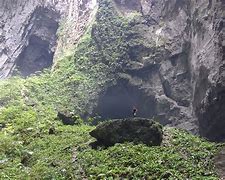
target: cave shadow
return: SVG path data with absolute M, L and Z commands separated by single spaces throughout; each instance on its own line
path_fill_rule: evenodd
M 98 104 L 95 110 L 94 109 L 94 114 L 98 116 L 100 120 L 115 119 L 120 119 L 133 117 L 133 116 L 132 112 L 134 107 L 137 108 L 138 112 L 137 113 L 137 117 L 150 118 L 152 118 L 155 114 L 156 101 L 154 97 L 155 96 L 148 95 L 147 93 L 140 89 L 127 83 L 122 82 L 118 82 L 117 84 L 113 86 L 108 88 L 100 97 L 98 101 Z
M 49 42 L 41 39 L 40 37 L 35 36 L 31 36 L 29 40 L 29 44 L 23 51 L 20 55 L 17 61 L 16 66 L 17 64 L 17 69 L 20 73 L 21 75 L 25 77 L 30 75 L 36 72 L 41 71 L 45 68 L 51 67 L 53 63 L 53 59 L 54 53 L 48 50 L 49 48 Z

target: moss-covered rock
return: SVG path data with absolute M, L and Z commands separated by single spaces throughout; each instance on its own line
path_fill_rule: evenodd
M 150 147 L 144 144 L 135 145 L 134 143 L 129 143 L 117 144 L 111 147 L 105 149 L 101 148 L 97 150 L 89 148 L 82 148 L 78 156 L 78 161 L 82 166 L 88 179 L 149 179 L 153 180 L 166 179 L 177 179 L 181 180 L 186 179 L 202 179 L 215 180 L 219 179 L 214 170 L 214 166 L 212 162 L 213 156 L 218 150 L 220 145 L 206 141 L 190 134 L 186 131 L 172 128 L 163 128 L 163 143 L 159 146 Z
M 138 143 L 143 143 L 147 145 L 153 146 L 156 145 L 160 145 L 162 141 L 162 126 L 157 123 L 151 120 L 142 118 L 130 118 L 126 119 L 120 119 L 104 122 L 97 126 L 96 129 L 90 132 L 90 135 L 96 138 L 97 139 L 97 143 L 100 144 L 107 146 L 111 146 L 117 143 L 131 142 Z
M 78 116 L 73 115 L 75 114 L 63 112 L 58 112 L 57 117 L 61 120 L 64 125 L 77 125 L 82 123 L 82 119 Z

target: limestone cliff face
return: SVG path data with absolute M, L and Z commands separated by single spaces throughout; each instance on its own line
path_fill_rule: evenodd
M 128 59 L 123 64 L 123 72 L 118 74 L 118 83 L 114 87 L 110 87 L 108 91 L 100 99 L 98 110 L 104 115 L 108 99 L 114 99 L 109 105 L 121 104 L 116 112 L 124 111 L 128 114 L 134 105 L 139 109 L 138 115 L 145 117 L 154 117 L 164 124 L 168 124 L 181 127 L 196 133 L 196 118 L 192 109 L 192 100 L 193 88 L 191 80 L 192 76 L 190 67 L 191 31 L 191 22 L 190 1 L 179 1 L 173 0 L 167 1 L 163 0 L 159 1 L 147 0 L 143 1 L 129 0 L 130 1 L 115 0 L 115 4 L 120 13 L 128 17 L 133 13 L 139 14 L 132 24 L 132 31 L 136 32 L 136 37 L 139 37 L 143 43 L 129 46 L 127 55 Z M 109 114 L 116 115 L 116 113 L 106 112 Z
M 225 94 L 224 87 L 224 61 L 225 45 L 224 41 L 225 33 L 224 21 L 225 13 L 225 4 L 223 0 L 217 1 L 210 0 L 206 2 L 202 0 L 197 2 L 192 2 L 191 6 L 192 8 L 192 17 L 191 52 L 190 61 L 192 73 L 192 77 L 193 95 L 192 102 L 193 108 L 197 116 L 199 124 L 200 134 L 212 140 L 219 141 L 225 140 L 225 136 L 224 129 L 225 128 L 224 113 L 225 108 L 224 101 Z
M 66 43 L 71 43 L 70 41 L 78 38 L 84 31 L 92 10 L 97 3 L 93 0 L 65 0 L 67 1 L 59 0 L 20 0 L 22 1 L 14 0 L 0 0 L 0 16 L 1 20 L 0 29 L 0 78 L 4 78 L 11 75 L 16 68 L 23 76 L 27 76 L 38 71 L 40 71 L 44 68 L 52 66 L 53 58 L 57 45 L 57 32 L 59 25 L 62 21 L 67 24 L 73 24 L 73 26 L 67 26 L 68 29 L 72 29 L 72 32 L 68 30 L 66 38 L 68 42 Z M 59 45 L 62 46 L 62 38 L 60 38 Z
M 115 0 L 116 5 L 121 14 L 127 16 L 132 13 L 141 13 L 139 19 L 134 22 L 133 30 L 137 31 L 137 35 L 143 38 L 145 43 L 139 46 L 130 47 L 128 51 L 129 57 L 129 61 L 125 63 L 123 73 L 119 74 L 118 83 L 116 86 L 112 87 L 105 93 L 106 100 L 100 98 L 100 104 L 99 111 L 104 112 L 106 108 L 105 105 L 109 99 L 114 99 L 110 106 L 116 103 L 115 97 L 120 94 L 118 101 L 122 104 L 129 103 L 129 99 L 133 99 L 128 108 L 132 108 L 132 103 L 139 107 L 141 116 L 156 117 L 163 123 L 172 125 L 184 128 L 194 132 L 199 129 L 200 134 L 212 140 L 221 140 L 225 138 L 223 130 L 225 128 L 224 113 L 224 40 L 224 11 L 225 6 L 223 1 L 203 0 L 198 1 L 190 0 L 163 0 L 159 1 L 149 0 L 142 0 L 138 1 L 134 0 Z M 125 91 L 120 89 L 129 89 Z M 124 87 L 125 82 L 127 83 Z
M 91 104 L 89 115 L 97 114 L 105 118 L 121 118 L 129 115 L 133 106 L 137 106 L 139 116 L 150 118 L 154 117 L 164 124 L 181 127 L 195 133 L 199 130 L 200 134 L 212 140 L 225 140 L 225 134 L 223 130 L 225 126 L 225 93 L 224 54 L 225 50 L 224 33 L 225 5 L 224 0 L 113 0 L 113 7 L 119 16 L 129 18 L 129 33 L 117 29 L 119 33 L 129 35 L 122 37 L 128 42 L 122 47 L 107 47 L 113 33 L 107 28 L 101 31 L 112 33 L 107 36 L 102 37 L 99 28 L 95 25 L 91 31 L 92 45 L 97 42 L 96 48 L 100 52 L 88 53 L 94 61 L 104 63 L 109 67 L 110 62 L 96 59 L 105 47 L 107 54 L 102 54 L 107 58 L 116 57 L 121 69 L 115 69 L 115 79 L 114 84 L 106 84 L 102 90 L 96 91 L 96 97 L 90 97 L 97 102 Z M 29 75 L 53 64 L 53 57 L 59 57 L 78 44 L 79 40 L 93 20 L 97 7 L 97 2 L 93 0 L 16 0 L 0 0 L 0 15 L 1 19 L 0 28 L 0 77 L 4 78 L 11 75 L 16 68 L 23 76 Z M 109 50 L 123 51 L 123 57 Z M 112 24 L 114 26 L 119 22 L 119 29 L 123 24 L 119 21 Z M 101 21 L 102 14 L 98 14 L 97 20 Z M 107 17 L 107 12 L 103 11 L 103 15 Z M 114 41 L 120 43 L 117 37 Z M 102 22 L 100 27 L 104 27 Z
M 161 28 L 156 30 L 156 34 L 166 39 L 165 45 L 168 55 L 165 59 L 166 61 L 160 63 L 160 67 L 159 72 L 161 76 L 162 83 L 166 97 L 175 101 L 182 113 L 182 109 L 186 109 L 184 115 L 189 118 L 191 116 L 193 121 L 196 116 L 199 127 L 200 134 L 212 140 L 224 140 L 225 136 L 224 131 L 225 126 L 224 115 L 225 106 L 224 105 L 224 61 L 224 28 L 225 6 L 224 1 L 215 1 L 211 0 L 207 1 L 203 0 L 195 1 L 181 1 L 171 0 L 169 1 L 151 1 L 154 5 L 151 11 L 156 11 L 155 13 L 150 11 L 150 15 L 160 12 L 163 24 Z M 186 127 L 191 121 L 187 119 L 179 125 Z M 161 7 L 161 12 L 159 11 Z

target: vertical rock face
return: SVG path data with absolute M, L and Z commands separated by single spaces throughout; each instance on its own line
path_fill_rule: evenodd
M 97 110 L 101 115 L 112 114 L 112 118 L 121 118 L 122 112 L 126 112 L 126 116 L 132 116 L 132 107 L 135 106 L 138 108 L 138 115 L 144 117 L 155 117 L 162 123 L 181 127 L 189 130 L 195 132 L 196 128 L 196 119 L 192 112 L 192 107 L 191 103 L 193 90 L 191 81 L 190 56 L 191 45 L 190 34 L 191 30 L 190 13 L 190 1 L 178 1 L 174 0 L 166 1 L 163 0 L 159 1 L 148 0 L 142 1 L 137 1 L 115 0 L 118 12 L 128 17 L 136 14 L 136 17 L 131 24 L 131 30 L 136 34 L 127 41 L 130 41 L 127 52 L 127 60 L 123 65 L 123 72 L 119 73 L 117 85 L 109 88 L 100 98 Z M 111 109 L 109 113 L 104 113 L 106 109 Z M 134 43 L 130 42 L 132 38 Z M 112 106 L 117 108 L 113 109 Z M 135 43 L 137 41 L 140 43 Z
M 129 57 L 129 61 L 124 65 L 123 72 L 119 76 L 117 85 L 109 88 L 100 98 L 97 110 L 102 116 L 110 115 L 118 119 L 123 111 L 129 117 L 129 108 L 131 115 L 133 105 L 140 109 L 139 116 L 157 117 L 162 123 L 182 127 L 195 133 L 198 126 L 200 134 L 211 140 L 221 141 L 225 139 L 225 135 L 224 131 L 225 127 L 225 119 L 224 63 L 224 54 L 225 50 L 224 35 L 224 30 L 225 4 L 223 1 L 201 0 L 197 1 L 191 0 L 162 0 L 158 1 L 152 0 L 133 1 L 119 0 L 114 0 L 116 5 L 121 14 L 129 17 L 129 14 L 139 13 L 139 18 L 134 21 L 132 30 L 136 31 L 136 35 L 144 39 L 144 43 L 129 47 L 128 51 Z M 109 113 L 104 109 L 112 109 Z M 150 101 L 146 104 L 144 99 Z M 117 107 L 113 110 L 112 106 Z
M 67 32 L 74 38 L 78 38 L 84 31 L 92 10 L 96 4 L 94 0 L 68 0 L 64 1 L 60 0 L 23 0 L 19 1 L 15 0 L 2 0 L 0 3 L 0 16 L 1 20 L 0 27 L 0 78 L 4 78 L 11 75 L 16 68 L 24 77 L 51 66 L 53 62 L 53 58 L 57 45 L 57 32 L 59 25 L 63 18 L 65 23 L 72 22 L 69 24 L 76 24 L 77 21 L 82 21 L 82 28 L 77 28 L 73 29 L 73 33 Z M 86 16 L 84 18 L 81 12 L 86 12 Z M 71 38 L 67 37 L 65 38 L 68 40 Z M 72 36 L 77 33 L 79 35 Z M 73 28 L 68 26 L 67 28 Z M 62 38 L 60 37 L 60 43 Z
M 217 141 L 221 141 L 225 140 L 225 135 L 224 131 L 225 127 L 225 111 L 224 96 L 225 98 L 224 83 L 224 65 L 225 61 L 224 60 L 225 46 L 224 42 L 225 32 L 224 22 L 225 14 L 225 4 L 223 0 L 217 1 L 213 1 L 211 0 L 206 2 L 204 1 L 193 2 L 192 5 L 193 22 L 192 25 L 192 37 L 191 41 L 192 45 L 191 56 L 191 64 L 193 76 L 193 85 L 194 89 L 193 98 L 193 107 L 195 111 L 198 118 L 199 124 L 200 134 L 212 140 Z
M 64 5 L 58 5 L 60 10 L 60 8 L 64 8 L 64 11 L 63 9 L 65 15 L 61 18 L 61 26 L 58 32 L 59 39 L 58 40 L 57 45 L 56 52 L 55 56 L 58 57 L 67 51 L 74 48 L 74 45 L 76 45 L 81 37 L 87 29 L 87 28 L 92 22 L 94 18 L 95 14 L 97 10 L 97 0 L 69 0 L 65 1 L 61 0 L 61 3 L 64 3 Z
M 18 67 L 18 70 L 21 71 L 22 75 L 26 76 L 38 70 L 42 70 L 43 68 L 48 67 L 52 64 L 52 58 L 54 51 L 54 47 L 56 44 L 56 31 L 57 31 L 60 14 L 49 6 L 41 6 L 41 2 L 35 1 L 12 1 L 14 0 L 6 1 L 2 0 L 1 3 L 1 17 L 2 21 L 1 30 L 0 60 L 1 74 L 1 78 L 9 76 L 12 72 L 15 67 Z

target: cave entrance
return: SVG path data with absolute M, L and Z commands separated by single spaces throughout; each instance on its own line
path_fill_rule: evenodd
M 52 52 L 48 50 L 49 46 L 49 42 L 41 39 L 41 38 L 36 36 L 32 36 L 29 41 L 29 44 L 24 50 L 19 57 L 18 61 L 17 62 L 17 68 L 21 75 L 24 76 L 28 76 L 31 74 L 35 73 L 35 72 L 43 70 L 44 68 L 51 67 L 53 63 L 53 60 L 54 52 Z
M 34 12 L 30 21 L 32 24 L 32 28 L 28 30 L 29 33 L 26 38 L 27 40 L 27 44 L 23 49 L 21 53 L 18 57 L 16 61 L 16 69 L 20 75 L 24 76 L 25 77 L 43 70 L 45 68 L 51 67 L 53 63 L 53 57 L 54 55 L 57 38 L 57 37 L 56 33 L 59 26 L 58 22 L 60 17 L 59 13 L 51 9 L 40 7 L 34 11 Z
M 134 105 L 138 110 L 137 117 L 140 117 L 151 118 L 155 115 L 155 111 L 156 103 L 154 97 L 147 94 L 142 91 L 136 87 L 121 83 L 116 83 L 118 84 L 109 88 L 108 88 L 104 94 L 100 96 L 98 103 L 98 105 L 94 113 L 101 117 L 101 119 L 116 119 L 132 117 L 132 112 Z

